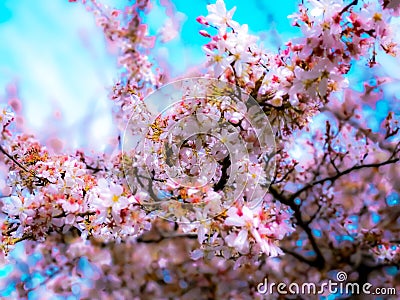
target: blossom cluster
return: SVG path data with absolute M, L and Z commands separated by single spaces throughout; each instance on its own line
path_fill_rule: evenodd
M 103 164 L 99 161 L 90 163 L 81 152 L 77 151 L 75 155 L 52 155 L 32 137 L 25 135 L 18 135 L 1 148 L 7 153 L 6 161 L 9 165 L 8 183 L 11 187 L 9 197 L 3 199 L 3 211 L 9 216 L 2 221 L 2 248 L 6 250 L 17 242 L 26 239 L 45 240 L 47 235 L 54 231 L 64 233 L 74 228 L 79 230 L 83 239 L 92 236 L 106 240 L 138 235 L 145 227 L 149 228 L 145 213 L 139 207 L 138 201 L 120 180 L 109 177 L 103 172 L 103 176 L 99 177 L 94 175 L 94 171 L 106 168 L 115 168 L 112 164 Z
M 350 70 L 352 61 L 370 56 L 369 63 L 372 68 L 375 64 L 378 48 L 391 55 L 396 55 L 397 45 L 393 39 L 393 34 L 388 26 L 393 13 L 392 9 L 378 10 L 379 3 L 373 2 L 356 5 L 356 2 L 346 6 L 342 0 L 307 1 L 299 7 L 299 12 L 289 17 L 293 19 L 293 26 L 299 27 L 304 36 L 286 43 L 285 48 L 278 53 L 265 51 L 255 35 L 250 34 L 247 24 L 240 25 L 232 19 L 235 9 L 227 10 L 223 0 L 219 0 L 214 4 L 207 5 L 209 15 L 198 18 L 198 22 L 206 26 L 207 30 L 200 30 L 201 34 L 212 39 L 204 47 L 213 75 L 243 87 L 263 105 L 273 121 L 273 125 L 284 134 L 289 133 L 294 129 L 303 127 L 319 110 L 330 99 L 331 93 L 341 91 L 349 85 L 345 76 Z M 213 29 L 217 31 L 214 36 L 210 33 Z

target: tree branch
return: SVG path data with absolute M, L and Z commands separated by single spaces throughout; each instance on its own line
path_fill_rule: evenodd
M 290 200 L 294 200 L 297 197 L 302 193 L 312 187 L 316 185 L 321 184 L 327 181 L 334 181 L 341 177 L 350 173 L 353 171 L 359 170 L 365 168 L 378 168 L 385 165 L 397 163 L 400 159 L 400 158 L 394 158 L 396 159 L 391 159 L 383 162 L 360 165 L 355 165 L 352 167 L 338 173 L 333 176 L 330 176 L 313 182 L 308 184 L 290 196 Z

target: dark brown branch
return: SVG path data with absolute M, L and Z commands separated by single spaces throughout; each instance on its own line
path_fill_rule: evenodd
M 313 266 L 315 265 L 315 261 L 309 260 L 303 256 L 299 254 L 296 252 L 290 250 L 284 247 L 280 247 L 284 253 L 288 254 L 294 257 L 300 261 L 307 264 L 311 266 Z
M 223 189 L 225 186 L 229 178 L 227 171 L 228 169 L 231 165 L 231 161 L 229 155 L 227 155 L 222 162 L 222 166 L 221 170 L 222 174 L 220 179 L 217 184 L 214 185 L 214 191 L 218 191 Z
M 374 163 L 362 165 L 355 165 L 352 167 L 340 172 L 333 176 L 327 177 L 313 182 L 308 184 L 290 196 L 290 199 L 293 200 L 297 197 L 302 193 L 312 187 L 319 184 L 322 184 L 327 181 L 334 181 L 341 177 L 350 173 L 354 171 L 359 170 L 365 168 L 378 168 L 385 165 L 397 163 L 400 159 L 400 158 L 394 158 L 396 159 L 392 159 L 382 162 L 378 163 Z
M 0 145 L 0 152 L 1 152 L 5 155 L 20 168 L 25 172 L 32 175 L 38 181 L 37 185 L 44 185 L 48 183 L 52 183 L 53 185 L 53 182 L 51 182 L 46 178 L 39 177 L 32 171 L 30 171 L 24 166 L 19 162 L 12 156 Z
M 340 15 L 341 15 L 345 12 L 348 11 L 348 10 L 350 7 L 358 4 L 358 0 L 353 0 L 353 1 L 343 8 L 339 14 Z
M 160 232 L 158 237 L 156 238 L 152 238 L 146 239 L 143 235 L 138 238 L 137 239 L 136 241 L 140 243 L 158 243 L 162 241 L 163 240 L 167 239 L 184 238 L 195 239 L 197 238 L 197 234 L 193 233 L 176 233 L 168 234 Z
M 0 145 L 0 151 L 5 155 L 19 167 L 24 171 L 27 173 L 32 174 L 33 173 L 28 170 L 20 163 L 13 157 Z
M 320 249 L 319 248 L 314 236 L 309 226 L 308 227 L 309 223 L 304 222 L 301 215 L 300 206 L 294 203 L 293 199 L 288 199 L 281 194 L 272 187 L 269 188 L 270 192 L 276 199 L 282 203 L 287 205 L 294 211 L 294 215 L 296 219 L 296 223 L 303 229 L 307 236 L 313 249 L 316 254 L 315 260 L 309 262 L 310 265 L 320 269 L 324 267 L 325 263 L 325 259 Z

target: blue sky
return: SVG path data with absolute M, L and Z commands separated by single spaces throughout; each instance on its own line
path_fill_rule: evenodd
M 0 45 L 0 86 L 4 87 L 10 83 L 16 83 L 24 104 L 24 112 L 27 119 L 27 126 L 42 138 L 46 138 L 45 134 L 59 133 L 62 137 L 70 142 L 72 147 L 80 146 L 83 142 L 81 133 L 83 120 L 87 119 L 90 115 L 102 115 L 102 122 L 93 117 L 93 123 L 100 122 L 110 123 L 109 106 L 107 99 L 107 87 L 111 86 L 116 74 L 115 58 L 108 53 L 100 30 L 95 24 L 93 17 L 80 6 L 71 4 L 66 1 L 37 1 L 21 0 L 19 1 L 2 1 L 0 5 L 0 35 L 2 41 Z M 93 140 L 100 140 L 107 135 L 109 130 L 104 131 L 92 130 Z M 61 112 L 62 120 L 57 120 L 54 116 L 55 111 Z M 88 126 L 95 127 L 92 123 Z
M 295 11 L 297 1 L 291 0 L 281 0 L 278 6 L 274 1 L 259 1 L 255 0 L 243 1 L 239 1 L 225 0 L 226 6 L 228 10 L 236 6 L 237 8 L 233 18 L 242 24 L 246 23 L 249 24 L 250 31 L 259 36 L 261 41 L 266 45 L 274 48 L 295 35 L 298 34 L 298 30 L 290 26 L 290 20 L 286 17 Z M 201 47 L 208 40 L 197 33 L 202 27 L 195 19 L 200 15 L 207 15 L 207 11 L 206 7 L 208 3 L 213 3 L 216 1 L 195 0 L 197 1 L 176 0 L 172 1 L 176 11 L 176 17 L 181 19 L 182 29 L 180 36 L 165 46 L 161 45 L 157 48 L 159 52 L 168 53 L 168 59 L 172 64 L 172 72 L 177 75 L 184 72 L 188 66 L 197 64 L 202 62 L 204 57 Z M 159 5 L 159 0 L 157 0 L 155 6 L 147 18 L 151 33 L 156 34 L 158 29 L 162 26 L 165 20 L 166 13 L 164 7 Z M 280 32 L 276 35 L 273 31 Z

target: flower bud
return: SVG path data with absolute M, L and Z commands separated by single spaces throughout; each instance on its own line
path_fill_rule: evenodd
M 204 16 L 200 16 L 196 18 L 196 21 L 203 25 L 209 25 L 209 24 Z
M 211 37 L 211 35 L 205 30 L 200 30 L 199 32 L 202 36 L 207 37 Z

